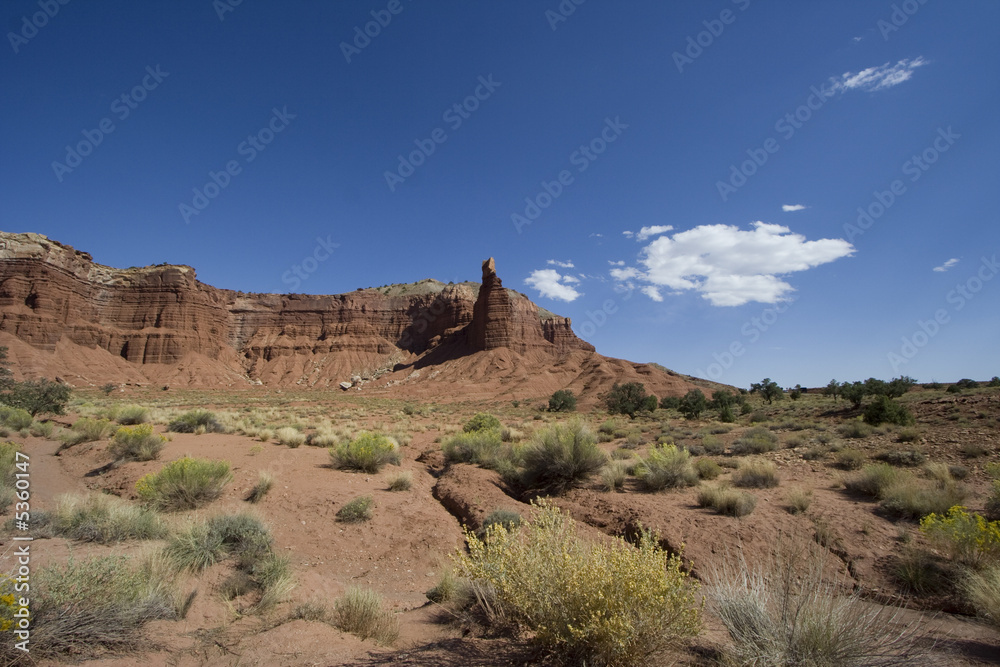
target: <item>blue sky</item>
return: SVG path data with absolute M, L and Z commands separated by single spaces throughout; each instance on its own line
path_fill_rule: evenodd
M 119 267 L 167 262 L 193 265 L 205 283 L 243 291 L 329 293 L 432 277 L 444 281 L 478 280 L 481 260 L 493 255 L 504 283 L 574 321 L 574 329 L 601 352 L 743 386 L 769 375 L 785 386 L 908 374 L 923 382 L 1000 374 L 999 214 L 1000 4 L 991 1 L 699 2 L 508 1 L 504 2 L 285 2 L 210 0 L 160 3 L 12 0 L 3 4 L 4 45 L 0 49 L 0 197 L 4 231 L 35 231 L 92 253 L 98 262 Z

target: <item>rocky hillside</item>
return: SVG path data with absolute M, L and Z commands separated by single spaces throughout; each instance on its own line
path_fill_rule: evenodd
M 172 265 L 117 269 L 94 263 L 90 255 L 37 234 L 0 233 L 0 345 L 8 345 L 15 372 L 23 376 L 55 376 L 74 386 L 116 383 L 211 387 L 266 386 L 336 387 L 341 383 L 366 384 L 370 389 L 421 386 L 421 393 L 452 394 L 456 384 L 477 387 L 483 396 L 524 393 L 523 382 L 531 381 L 539 393 L 565 387 L 591 394 L 606 390 L 614 381 L 642 380 L 659 395 L 682 393 L 693 386 L 689 379 L 656 367 L 603 357 L 573 333 L 570 320 L 541 309 L 520 293 L 504 288 L 491 258 L 483 263 L 483 282 L 446 285 L 434 280 L 380 289 L 368 288 L 340 295 L 251 294 L 219 289 L 199 282 L 192 267 Z

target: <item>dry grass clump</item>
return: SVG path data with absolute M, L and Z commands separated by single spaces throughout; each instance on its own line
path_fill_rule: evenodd
M 725 445 L 722 439 L 713 434 L 706 434 L 702 436 L 701 445 L 708 454 L 713 455 L 721 455 L 725 450 Z
M 287 426 L 279 428 L 275 431 L 274 436 L 280 444 L 292 448 L 297 448 L 306 442 L 306 435 L 294 427 Z
M 356 498 L 348 502 L 337 511 L 336 516 L 338 520 L 348 523 L 359 523 L 368 521 L 373 518 L 374 502 L 373 497 L 369 495 Z
M 268 471 L 259 471 L 257 480 L 246 498 L 246 501 L 255 504 L 262 500 L 271 489 L 274 483 L 274 476 Z
M 700 609 L 697 583 L 689 578 L 680 559 L 661 550 L 656 536 L 644 532 L 634 546 L 617 539 L 614 543 L 588 543 L 576 536 L 574 522 L 556 507 L 537 500 L 531 522 L 513 530 L 494 524 L 482 539 L 467 531 L 468 552 L 460 551 L 454 556 L 459 575 L 468 579 L 473 595 L 474 609 L 492 630 L 527 630 L 532 641 L 562 661 L 580 664 L 617 665 L 625 666 L 649 664 L 659 655 L 700 630 Z
M 232 479 L 229 463 L 224 461 L 215 461 L 185 457 L 168 464 L 157 473 L 148 474 L 139 480 L 136 485 L 137 494 L 146 504 L 157 509 L 171 511 L 175 510 L 196 509 L 216 499 L 221 495 L 225 485 Z
M 608 492 L 619 491 L 623 489 L 630 468 L 630 464 L 623 460 L 615 459 L 608 462 L 600 471 L 600 476 L 602 485 Z
M 714 480 L 721 474 L 723 470 L 721 466 L 713 460 L 708 458 L 700 458 L 694 462 L 694 468 L 697 473 L 699 478 L 705 480 Z
M 792 514 L 803 514 L 809 509 L 812 499 L 812 490 L 799 487 L 794 487 L 788 491 L 786 498 L 788 511 Z
M 699 506 L 711 508 L 721 514 L 738 518 L 748 515 L 756 508 L 756 497 L 749 493 L 728 487 L 723 484 L 716 486 L 704 486 L 699 489 L 697 500 Z
M 57 507 L 48 519 L 55 534 L 77 540 L 105 544 L 133 539 L 140 540 L 161 539 L 167 535 L 167 528 L 157 513 L 149 509 L 135 505 L 113 496 L 103 494 L 67 495 L 59 497 Z
M 146 407 L 139 405 L 127 405 L 120 408 L 115 419 L 119 425 L 132 425 L 143 424 L 149 421 L 150 417 L 149 411 Z
M 836 431 L 843 437 L 849 439 L 862 439 L 871 436 L 874 432 L 874 428 L 868 424 L 858 420 L 853 420 L 845 424 L 840 425 Z
M 110 421 L 105 419 L 95 419 L 83 417 L 74 422 L 69 431 L 64 431 L 62 440 L 69 445 L 73 445 L 102 440 L 113 434 L 118 427 Z
M 699 476 L 691 460 L 690 452 L 684 449 L 680 449 L 674 445 L 659 445 L 650 448 L 646 457 L 640 459 L 636 467 L 635 473 L 646 490 L 651 491 L 658 491 L 669 488 L 680 488 L 692 486 L 698 483 Z
M 216 418 L 215 414 L 209 411 L 200 409 L 195 409 L 182 414 L 168 423 L 167 430 L 171 432 L 184 433 L 196 433 L 196 434 L 225 432 L 225 428 Z
M 522 461 L 519 481 L 526 489 L 536 489 L 558 494 L 583 483 L 601 469 L 608 461 L 607 455 L 597 446 L 594 434 L 583 422 L 577 419 L 567 424 L 556 424 L 542 429 L 534 434 L 531 441 L 521 452 Z
M 916 623 L 902 624 L 898 608 L 870 604 L 857 594 L 840 595 L 836 586 L 824 579 L 825 555 L 823 550 L 813 546 L 805 555 L 782 548 L 772 561 L 751 565 L 741 556 L 736 564 L 725 564 L 708 572 L 708 596 L 712 607 L 726 627 L 732 640 L 726 655 L 733 663 L 744 665 L 822 665 L 834 667 L 856 665 L 913 665 L 925 657 L 926 649 L 919 641 L 922 631 Z
M 393 440 L 381 434 L 363 431 L 355 438 L 349 442 L 345 442 L 330 450 L 333 465 L 340 469 L 358 471 L 373 474 L 379 472 L 383 466 L 387 464 L 400 465 L 401 455 L 398 444 Z
M 892 450 L 881 452 L 873 458 L 895 466 L 914 467 L 922 465 L 926 460 L 926 456 L 921 450 L 915 449 L 907 450 Z
M 967 489 L 953 480 L 950 476 L 934 481 L 923 480 L 909 472 L 899 470 L 884 462 L 865 467 L 858 473 L 842 480 L 847 490 L 863 494 L 880 501 L 880 506 L 891 517 L 917 519 L 932 513 L 943 513 L 953 506 L 962 504 L 969 493 Z
M 407 491 L 411 489 L 413 477 L 411 471 L 404 471 L 394 474 L 388 479 L 387 488 L 390 491 L 398 492 L 399 491 Z
M 399 619 L 390 611 L 384 609 L 381 597 L 372 590 L 353 587 L 347 590 L 344 595 L 334 601 L 334 609 L 333 624 L 342 631 L 357 635 L 361 640 L 374 639 L 379 645 L 390 645 L 399 638 Z
M 963 579 L 960 586 L 965 597 L 976 611 L 978 615 L 998 629 L 1000 629 L 1000 563 L 995 563 L 978 570 L 969 570 Z
M 834 457 L 836 465 L 841 468 L 847 470 L 857 470 L 861 469 L 865 462 L 865 457 L 863 453 L 857 450 L 850 448 L 844 448 L 837 452 Z
M 749 429 L 734 442 L 732 449 L 733 453 L 738 454 L 760 454 L 776 450 L 779 442 L 778 436 L 765 427 L 756 427 Z
M 737 470 L 732 474 L 732 481 L 735 486 L 751 488 L 772 488 L 779 484 L 776 466 L 773 462 L 765 459 L 751 459 L 742 462 Z

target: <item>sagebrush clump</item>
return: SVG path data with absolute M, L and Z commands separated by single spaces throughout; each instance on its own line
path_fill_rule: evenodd
M 142 501 L 152 507 L 162 510 L 175 510 L 196 509 L 220 497 L 224 487 L 232 478 L 229 462 L 215 461 L 185 457 L 170 463 L 158 472 L 146 475 L 137 482 L 136 491 Z
M 379 472 L 384 465 L 388 464 L 399 465 L 401 461 L 401 455 L 398 445 L 391 439 L 381 434 L 369 432 L 362 432 L 352 440 L 329 450 L 335 467 L 346 470 L 353 470 L 373 474 Z

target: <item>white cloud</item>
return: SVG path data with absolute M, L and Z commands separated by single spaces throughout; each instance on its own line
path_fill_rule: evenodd
M 656 225 L 652 226 L 643 226 L 636 236 L 636 241 L 643 241 L 653 236 L 657 236 L 667 232 L 673 230 L 673 226 L 667 225 Z
M 752 301 L 771 303 L 786 300 L 794 288 L 778 276 L 809 269 L 852 254 L 854 247 L 844 239 L 825 239 L 811 241 L 781 225 L 755 222 L 751 231 L 728 225 L 702 225 L 671 236 L 660 236 L 641 250 L 639 262 L 645 269 L 629 266 L 611 269 L 611 277 L 626 287 L 631 287 L 633 281 L 643 281 L 650 287 L 668 287 L 676 291 L 695 290 L 715 306 L 737 306 Z M 649 290 L 643 292 L 654 298 Z
M 904 59 L 891 66 L 889 62 L 877 67 L 871 67 L 856 73 L 846 72 L 839 78 L 833 78 L 833 89 L 841 92 L 858 89 L 871 92 L 893 87 L 910 79 L 915 69 L 928 63 L 921 56 L 913 59 Z
M 620 260 L 616 261 L 608 260 L 608 263 L 612 266 L 624 266 L 625 264 L 624 260 Z
M 783 212 L 794 212 L 806 209 L 807 207 L 803 205 L 796 204 L 794 205 L 790 205 L 786 204 L 781 207 Z
M 623 231 L 622 233 L 625 237 L 629 238 L 633 238 L 635 235 L 635 233 L 631 231 Z
M 567 261 L 563 262 L 563 261 L 549 259 L 547 262 L 548 265 L 552 265 L 557 266 L 563 268 L 574 268 L 574 265 L 572 261 Z
M 567 275 L 562 278 L 563 282 L 568 283 L 578 283 L 580 282 L 580 278 L 571 275 Z
M 530 276 L 524 281 L 527 285 L 539 291 L 540 295 L 548 298 L 570 302 L 583 295 L 566 282 L 580 282 L 572 276 L 563 276 L 553 269 L 540 269 L 532 272 Z
M 660 292 L 658 287 L 651 285 L 643 287 L 641 291 L 654 301 L 658 302 L 662 302 L 663 298 Z
M 954 266 L 960 261 L 956 258 L 951 258 L 941 265 L 933 268 L 933 271 L 938 272 L 945 272 Z

